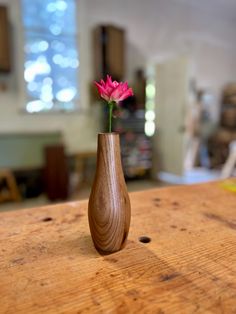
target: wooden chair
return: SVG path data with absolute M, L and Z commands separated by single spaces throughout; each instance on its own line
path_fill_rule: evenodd
M 0 169 L 0 183 L 4 183 L 4 187 L 2 188 L 0 188 L 0 202 L 9 201 L 7 200 L 18 201 L 16 202 L 21 201 L 21 197 L 15 178 L 11 170 L 7 169 Z

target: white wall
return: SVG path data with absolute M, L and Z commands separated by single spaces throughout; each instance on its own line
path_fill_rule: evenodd
M 29 132 L 55 131 L 62 130 L 68 151 L 73 152 L 78 150 L 95 149 L 96 145 L 96 135 L 99 131 L 100 125 L 100 107 L 95 105 L 91 106 L 88 93 L 91 81 L 89 75 L 90 61 L 87 57 L 88 45 L 89 36 L 86 31 L 86 22 L 79 34 L 82 44 L 80 48 L 81 64 L 80 82 L 81 88 L 81 111 L 70 114 L 37 114 L 31 115 L 23 112 L 22 108 L 24 107 L 22 66 L 23 62 L 23 46 L 21 40 L 22 36 L 20 24 L 19 0 L 0 0 L 0 3 L 6 3 L 9 7 L 11 30 L 13 39 L 12 46 L 13 71 L 9 75 L 0 75 L 0 81 L 7 83 L 7 92 L 0 91 L 0 106 L 1 110 L 0 117 L 0 133 Z M 86 18 L 85 13 L 85 7 L 82 0 L 81 1 L 80 22 L 83 26 L 83 19 Z
M 87 0 L 89 11 L 88 27 L 91 29 L 97 23 L 111 22 L 121 26 L 127 29 L 127 41 L 134 51 L 136 50 L 143 59 L 135 60 L 128 49 L 128 59 L 132 64 L 127 64 L 128 68 L 127 75 L 131 80 L 131 71 L 138 64 L 137 61 L 141 64 L 146 61 L 152 63 L 161 62 L 166 59 L 171 58 L 177 55 L 188 55 L 192 64 L 192 73 L 195 78 L 199 88 L 207 88 L 214 94 L 217 107 L 222 88 L 227 82 L 236 81 L 236 44 L 235 40 L 236 18 L 236 2 L 229 0 L 222 1 L 203 0 L 199 1 L 191 0 L 121 0 L 117 1 L 105 0 Z
M 82 0 L 78 1 L 80 7 L 79 14 L 80 55 L 81 67 L 80 71 L 81 93 L 81 103 L 84 110 L 80 113 L 70 114 L 28 115 L 19 111 L 23 104 L 20 89 L 22 79 L 19 74 L 22 61 L 20 57 L 22 49 L 19 33 L 19 13 L 17 9 L 18 0 L 0 0 L 0 4 L 6 2 L 10 8 L 11 22 L 13 31 L 14 69 L 8 78 L 9 89 L 5 92 L 0 91 L 0 104 L 1 108 L 0 121 L 0 132 L 27 131 L 50 130 L 62 130 L 69 150 L 89 149 L 96 146 L 96 134 L 101 129 L 99 117 L 99 107 L 90 104 L 88 90 L 93 77 L 92 72 L 92 43 L 90 35 L 93 28 L 97 23 L 110 23 L 118 25 L 126 29 L 127 53 L 127 78 L 131 82 L 134 69 L 149 62 L 156 62 L 178 54 L 184 54 L 189 55 L 193 63 L 198 86 L 210 88 L 218 97 L 223 85 L 229 81 L 236 81 L 235 36 L 234 32 L 236 25 L 234 19 L 227 19 L 226 15 L 221 16 L 221 12 L 214 10 L 204 5 L 204 0 L 202 6 L 195 6 L 194 1 L 172 0 Z

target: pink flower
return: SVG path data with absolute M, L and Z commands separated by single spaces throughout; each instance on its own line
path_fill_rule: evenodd
M 106 81 L 102 80 L 98 83 L 99 82 L 94 82 L 96 86 L 101 97 L 107 101 L 108 102 L 109 112 L 109 132 L 113 131 L 112 130 L 112 113 L 115 106 L 115 103 L 118 103 L 123 100 L 130 96 L 133 96 L 133 92 L 131 88 L 129 88 L 127 82 L 122 82 L 112 81 L 112 80 L 111 76 L 107 75 L 107 77 Z
M 98 89 L 100 96 L 108 102 L 115 102 L 117 103 L 127 98 L 128 97 L 133 95 L 133 93 L 132 89 L 128 87 L 128 83 L 126 82 L 122 82 L 118 83 L 117 81 L 112 81 L 112 80 L 111 76 L 107 75 L 107 77 L 106 81 L 102 80 L 99 82 L 101 83 L 95 82 L 95 84 Z

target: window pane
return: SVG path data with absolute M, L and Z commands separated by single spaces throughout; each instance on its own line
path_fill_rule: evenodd
M 54 35 L 59 35 L 63 33 L 76 34 L 76 6 L 74 0 L 69 0 L 65 1 L 61 0 L 22 0 L 22 11 L 23 23 L 24 27 L 29 29 L 44 30 Z
M 28 27 L 26 22 L 25 27 L 25 53 L 24 76 L 26 83 L 26 91 L 28 98 L 28 102 L 26 107 L 27 111 L 32 112 L 55 110 L 74 110 L 79 97 L 78 92 L 78 72 L 79 62 L 75 35 L 67 34 L 63 31 L 59 34 L 53 34 L 49 28 L 45 28 L 45 24 L 38 28 Z M 36 21 L 34 25 L 39 26 L 39 21 L 31 16 L 36 8 L 43 14 L 45 8 L 48 8 L 48 4 L 58 4 L 64 1 L 43 0 L 39 1 L 23 0 L 24 6 L 28 3 L 30 7 L 25 11 L 23 10 L 24 16 L 24 20 L 29 20 Z M 71 3 L 74 8 L 74 1 L 71 0 L 66 2 L 68 8 Z M 53 25 L 62 25 L 60 19 L 58 24 L 54 23 Z M 75 24 L 72 23 L 75 31 Z M 43 19 L 40 20 L 42 24 Z

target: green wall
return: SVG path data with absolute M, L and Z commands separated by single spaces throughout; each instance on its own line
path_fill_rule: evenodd
M 44 163 L 44 146 L 62 143 L 62 136 L 60 132 L 56 132 L 54 133 L 40 133 L 4 134 L 0 134 L 0 168 L 7 167 L 14 169 L 27 168 L 42 167 Z

